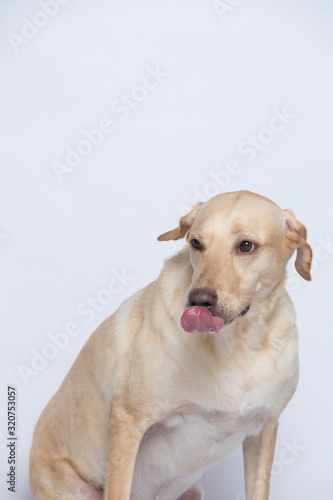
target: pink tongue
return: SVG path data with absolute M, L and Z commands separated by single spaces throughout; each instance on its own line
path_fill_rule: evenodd
M 214 331 L 216 333 L 222 328 L 225 322 L 224 318 L 217 317 L 213 317 L 207 308 L 200 306 L 193 306 L 186 309 L 183 314 L 181 318 L 181 324 L 184 330 L 188 332 L 199 331 L 197 332 L 206 333 Z

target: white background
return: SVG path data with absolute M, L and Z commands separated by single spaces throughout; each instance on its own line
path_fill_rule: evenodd
M 41 411 L 59 385 L 91 332 L 129 295 L 157 277 L 164 259 L 182 246 L 182 242 L 157 243 L 157 235 L 176 226 L 180 215 L 199 197 L 246 188 L 269 197 L 284 208 L 293 208 L 298 218 L 307 226 L 310 245 L 315 249 L 316 261 L 311 284 L 295 276 L 291 262 L 288 287 L 297 310 L 300 335 L 301 376 L 297 393 L 281 418 L 270 499 L 333 500 L 332 470 L 332 298 L 331 285 L 333 261 L 332 152 L 333 99 L 332 42 L 333 4 L 324 0 L 225 0 L 226 13 L 210 0 L 69 1 L 52 16 L 39 16 L 41 2 L 13 0 L 1 3 L 0 21 L 1 37 L 1 145 L 0 222 L 1 331 L 0 498 L 32 499 L 28 484 L 28 457 L 33 429 Z M 203 477 L 207 500 L 240 500 L 244 489 L 241 450 L 236 451 Z M 16 385 L 18 397 L 18 477 L 16 494 L 6 491 L 7 456 L 6 393 L 8 384 Z M 65 163 L 66 147 L 76 148 L 84 132 L 96 128 L 105 117 L 111 119 L 115 129 L 60 181 L 53 170 L 54 162 Z M 50 341 L 48 334 L 62 332 L 69 321 L 76 322 L 81 332 L 42 369 L 24 383 L 17 367 L 31 367 L 33 348 L 40 353 Z M 134 278 L 89 321 L 78 314 L 77 307 L 104 289 L 112 277 L 112 270 L 123 271 Z M 132 92 L 143 100 L 125 118 L 110 108 L 113 102 Z M 155 89 L 145 93 L 137 89 L 147 73 L 147 67 L 157 68 L 166 75 Z M 280 132 L 265 132 L 276 110 L 292 116 Z M 7 34 L 21 35 L 27 24 L 25 19 L 44 25 L 23 40 Z M 260 150 L 245 154 L 243 143 L 261 136 Z M 229 161 L 237 161 L 237 175 L 224 175 Z M 219 188 L 212 178 L 212 172 L 224 179 Z

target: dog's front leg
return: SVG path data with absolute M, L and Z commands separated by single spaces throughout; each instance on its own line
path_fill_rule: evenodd
M 135 461 L 140 442 L 145 432 L 150 425 L 149 420 L 141 417 L 135 412 L 131 411 L 124 407 L 121 403 L 115 402 L 112 407 L 112 413 L 109 427 L 107 465 L 106 471 L 105 500 L 129 500 L 131 491 L 132 479 Z
M 243 444 L 244 466 L 245 477 L 246 495 L 247 500 L 269 500 L 270 477 L 275 448 L 278 426 L 278 419 L 270 419 L 264 422 L 262 430 L 259 435 L 250 437 L 244 440 Z

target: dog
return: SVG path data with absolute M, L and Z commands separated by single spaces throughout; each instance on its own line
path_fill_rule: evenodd
M 285 288 L 287 262 L 296 249 L 296 270 L 306 280 L 311 280 L 312 249 L 307 242 L 306 230 L 290 210 L 283 210 L 269 199 L 246 190 L 217 195 L 204 203 L 199 203 L 181 219 L 178 227 L 159 236 L 160 241 L 186 239 L 186 246 L 166 262 L 158 279 L 127 299 L 118 310 L 101 324 L 85 344 L 61 386 L 42 413 L 35 429 L 30 456 L 30 484 L 35 500 L 130 500 L 199 500 L 204 498 L 200 480 L 203 473 L 241 444 L 243 448 L 246 494 L 247 500 L 268 500 L 270 476 L 280 415 L 294 394 L 298 381 L 298 336 L 293 305 Z

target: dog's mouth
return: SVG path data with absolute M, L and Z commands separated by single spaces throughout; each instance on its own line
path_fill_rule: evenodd
M 239 315 L 239 316 L 243 316 L 249 311 L 250 307 L 250 305 L 248 305 Z
M 218 333 L 222 329 L 225 324 L 229 324 L 236 318 L 225 318 L 221 316 L 217 315 L 213 315 L 207 307 L 199 306 L 191 306 L 187 307 L 181 317 L 181 325 L 183 329 L 187 332 L 191 333 L 195 331 L 202 333 Z M 240 313 L 237 317 L 241 317 L 245 315 L 250 309 L 250 304 L 244 309 Z

